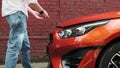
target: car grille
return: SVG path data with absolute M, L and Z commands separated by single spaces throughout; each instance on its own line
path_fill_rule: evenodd
M 77 68 L 83 58 L 88 51 L 91 50 L 95 49 L 97 48 L 93 48 L 89 47 L 91 48 L 88 47 L 86 48 L 80 48 L 72 51 L 66 54 L 62 57 L 62 64 L 63 68 Z
M 49 34 L 49 39 L 50 43 L 49 43 L 50 45 L 53 41 L 53 35 L 51 34 Z

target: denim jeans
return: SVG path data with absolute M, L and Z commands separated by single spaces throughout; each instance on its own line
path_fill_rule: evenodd
M 26 16 L 23 12 L 19 11 L 15 13 L 10 15 L 6 16 L 7 21 L 10 27 L 9 38 L 7 46 L 7 50 L 5 62 L 5 68 L 16 68 L 17 61 L 18 59 L 18 55 L 20 54 L 21 61 L 23 66 L 23 68 L 31 68 L 30 57 L 30 45 L 27 32 L 26 17 Z

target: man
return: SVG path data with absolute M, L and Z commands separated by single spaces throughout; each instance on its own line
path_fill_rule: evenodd
M 17 62 L 18 58 L 19 53 L 20 55 L 23 67 L 24 68 L 33 68 L 31 67 L 30 58 L 30 45 L 27 32 L 26 19 L 27 17 L 28 19 L 28 11 L 36 18 L 38 19 L 49 18 L 49 16 L 47 12 L 47 10 L 46 12 L 38 2 L 37 0 L 16 0 L 18 1 L 14 0 L 2 0 L 2 15 L 4 18 L 5 16 L 10 27 L 10 31 L 9 36 L 8 45 L 7 43 L 8 46 L 6 54 L 5 64 L 5 68 L 16 68 L 16 67 Z M 30 5 L 33 9 L 34 7 L 34 10 L 29 7 Z

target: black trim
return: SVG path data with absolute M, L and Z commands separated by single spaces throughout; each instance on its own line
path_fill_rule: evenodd
M 65 66 L 69 66 L 71 68 L 77 68 L 79 64 L 84 57 L 88 51 L 92 50 L 101 49 L 104 47 L 102 46 L 90 46 L 92 47 L 79 48 L 72 51 L 68 53 L 63 56 L 62 57 L 62 62 L 63 60 L 67 62 L 63 65 L 63 62 L 62 65 Z M 64 67 L 63 66 L 63 68 L 64 68 Z
M 51 44 L 53 41 L 53 35 L 51 34 L 49 34 L 49 42 L 50 40 L 49 44 Z

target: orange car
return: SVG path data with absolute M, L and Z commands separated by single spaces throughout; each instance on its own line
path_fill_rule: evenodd
M 48 66 L 48 68 L 120 68 L 120 12 L 107 12 L 109 13 L 98 14 L 90 16 L 74 19 L 63 23 L 58 25 L 54 31 L 50 35 L 50 44 L 48 47 L 48 52 L 50 60 Z

